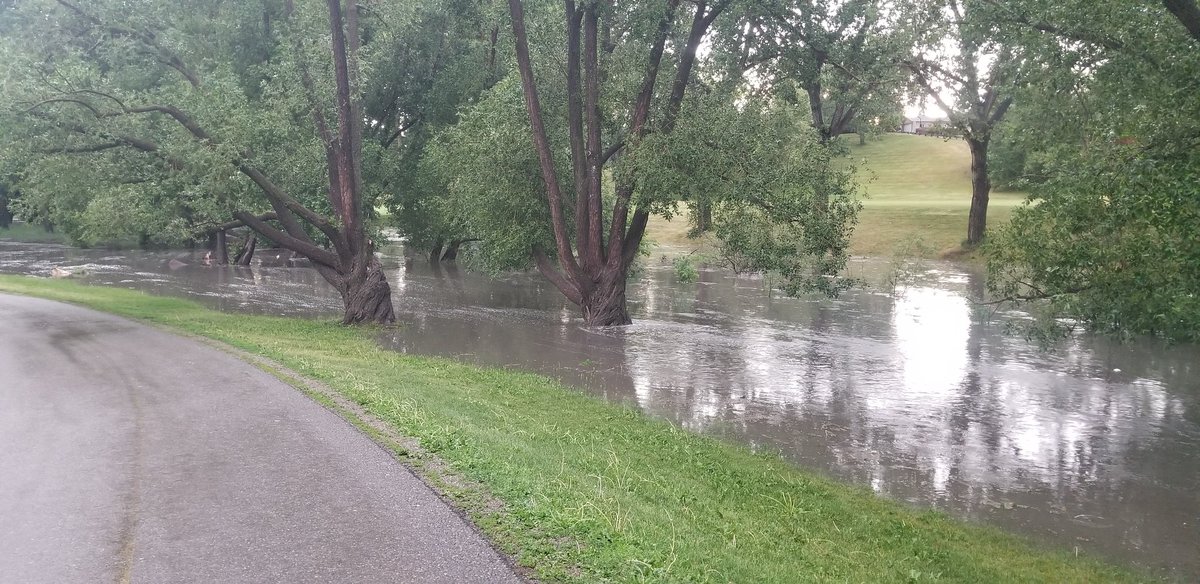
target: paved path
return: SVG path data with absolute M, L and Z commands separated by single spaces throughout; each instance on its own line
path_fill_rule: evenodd
M 232 356 L 202 344 L 112 316 L 49 301 L 0 294 L 0 583 L 217 582 L 391 582 L 502 583 L 519 581 L 491 547 L 418 479 L 352 426 L 283 383 Z

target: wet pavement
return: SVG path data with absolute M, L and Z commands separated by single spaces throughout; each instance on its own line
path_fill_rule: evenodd
M 996 525 L 1065 547 L 1147 566 L 1179 581 L 1200 581 L 1200 346 L 1168 346 L 1148 339 L 1125 344 L 1081 334 L 1048 352 L 1006 329 L 1028 317 L 1018 312 L 995 312 L 972 303 L 983 295 L 984 277 L 952 264 L 932 262 L 905 272 L 907 285 L 894 291 L 873 286 L 831 300 L 783 298 L 765 281 L 703 269 L 698 283 L 679 284 L 668 262 L 652 257 L 629 290 L 634 326 L 613 329 L 583 328 L 571 306 L 536 274 L 517 274 L 495 279 L 417 260 L 408 266 L 394 249 L 386 257 L 403 327 L 381 337 L 381 343 L 404 352 L 448 356 L 483 364 L 539 371 L 609 400 L 633 405 L 688 428 L 777 453 L 798 464 L 869 487 L 886 496 Z M 203 266 L 199 255 L 182 252 L 114 252 L 0 242 L 0 272 L 48 274 L 54 266 L 69 270 L 82 280 L 192 298 L 219 309 L 290 315 L 336 315 L 340 305 L 335 293 L 310 269 L 283 267 L 286 257 L 260 256 L 265 265 L 246 268 Z M 893 270 L 884 261 L 859 261 L 851 273 L 877 285 Z
M 348 583 L 397 581 L 432 584 L 522 582 L 487 541 L 410 471 L 353 426 L 288 385 L 236 357 L 206 345 L 121 318 L 57 302 L 0 294 L 0 525 L 0 582 L 61 584 L 103 582 L 187 583 L 229 582 Z

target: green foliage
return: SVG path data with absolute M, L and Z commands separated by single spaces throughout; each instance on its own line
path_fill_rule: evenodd
M 830 149 L 821 144 L 820 135 L 808 124 L 802 109 L 749 99 L 735 105 L 715 95 L 688 100 L 680 124 L 671 135 L 651 135 L 631 152 L 628 160 L 643 191 L 639 202 L 669 217 L 677 200 L 710 206 L 722 256 L 745 271 L 770 272 L 780 275 L 789 294 L 813 291 L 835 293 L 849 283 L 837 277 L 848 258 L 849 237 L 861 204 L 856 200 L 851 168 L 834 166 Z
M 1013 21 L 1012 33 L 1036 57 L 1044 72 L 1025 92 L 1029 111 L 1038 110 L 1013 129 L 1037 169 L 1030 204 L 1016 212 L 1009 226 L 995 235 L 988 251 L 992 291 L 1001 298 L 1047 304 L 1038 311 L 1052 321 L 1077 322 L 1093 330 L 1123 335 L 1152 334 L 1179 341 L 1200 341 L 1200 149 L 1200 100 L 1195 99 L 1200 77 L 1200 57 L 1187 33 L 1160 7 L 1142 9 L 1118 2 L 1106 2 L 1106 19 L 1081 18 L 1069 5 L 1052 7 L 1032 2 L 1009 3 L 995 18 Z M 1029 21 L 1057 31 L 1053 38 L 1029 29 Z
M 725 23 L 717 39 L 725 51 L 720 57 L 733 77 L 754 76 L 757 90 L 808 111 L 810 122 L 826 141 L 843 132 L 874 136 L 900 126 L 903 94 L 907 79 L 899 62 L 910 53 L 913 37 L 897 20 L 905 12 L 889 9 L 879 2 L 848 2 L 832 0 L 770 0 L 746 4 L 743 17 Z
M 506 270 L 527 268 L 530 264 L 530 250 L 533 245 L 541 245 L 545 249 L 553 249 L 549 212 L 536 156 L 533 149 L 522 99 L 519 77 L 509 76 L 485 93 L 476 104 L 463 113 L 460 121 L 439 135 L 421 169 L 424 179 L 441 187 L 444 195 L 426 200 L 467 233 L 482 239 L 474 259 L 482 269 L 495 273 Z
M 327 120 L 335 120 L 327 6 L 322 1 L 300 0 L 288 16 L 282 2 L 253 3 L 212 0 L 188 3 L 186 10 L 163 0 L 129 4 L 113 0 L 80 3 L 78 11 L 56 1 L 34 0 L 3 11 L 0 21 L 12 31 L 0 40 L 0 173 L 14 175 L 23 194 L 20 210 L 32 220 L 51 221 L 80 243 L 127 238 L 174 246 L 203 235 L 210 226 L 229 221 L 234 211 L 260 213 L 272 210 L 256 185 L 238 172 L 233 160 L 247 160 L 309 209 L 330 217 L 325 150 L 313 122 L 311 97 Z M 484 65 L 492 42 L 486 32 L 496 28 L 494 13 L 472 0 L 413 2 L 387 1 L 362 9 L 358 88 L 364 104 L 363 207 L 368 218 L 384 202 L 399 212 L 406 235 L 439 229 L 434 218 L 420 212 L 422 191 L 415 169 L 430 135 L 452 121 L 459 106 L 487 84 L 492 74 Z M 151 104 L 177 107 L 212 138 L 200 141 L 168 115 L 122 111 Z M 312 92 L 303 87 L 305 69 L 312 80 Z
M 677 279 L 680 283 L 695 283 L 699 278 L 699 274 L 694 259 L 690 256 L 678 256 L 672 262 L 674 271 Z

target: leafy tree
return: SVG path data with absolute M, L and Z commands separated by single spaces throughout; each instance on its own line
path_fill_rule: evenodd
M 971 154 L 972 194 L 966 243 L 973 246 L 983 242 L 991 185 L 988 164 L 988 151 L 994 130 L 1012 105 L 1014 88 L 1019 84 L 1021 56 L 1013 45 L 1003 43 L 983 9 L 987 0 L 917 0 L 909 6 L 909 26 L 915 27 L 919 52 L 906 62 L 916 85 L 948 115 L 950 124 L 968 143 Z
M 722 31 L 722 41 L 730 45 L 729 54 L 738 77 L 752 71 L 757 86 L 790 103 L 807 103 L 812 122 L 824 144 L 846 132 L 891 129 L 902 104 L 902 91 L 907 81 L 900 63 L 910 50 L 911 38 L 894 20 L 895 13 L 878 1 L 778 0 L 747 5 L 740 18 L 732 21 L 732 29 Z
M 28 208 L 42 207 L 85 236 L 158 227 L 175 236 L 233 218 L 281 246 L 309 258 L 323 277 L 341 293 L 345 306 L 344 323 L 393 321 L 389 285 L 374 254 L 367 221 L 373 200 L 364 189 L 361 86 L 372 68 L 360 66 L 360 53 L 371 59 L 372 47 L 361 47 L 359 9 L 343 10 L 339 0 L 323 3 L 202 1 L 180 10 L 170 2 L 145 2 L 134 8 L 123 2 L 94 2 L 82 5 L 60 0 L 22 3 L 5 14 L 13 33 L 5 36 L 4 103 L 8 105 L 6 150 L 29 161 L 20 184 Z
M 1200 41 L 1187 19 L 1196 9 L 1195 2 L 1084 2 L 1072 0 L 1052 4 L 1028 1 L 990 3 L 991 18 L 1024 47 L 1040 72 L 1025 91 L 1027 105 L 1039 107 L 1038 123 L 1017 129 L 1041 168 L 1042 180 L 1033 184 L 1031 200 L 989 244 L 990 287 L 1001 300 L 1043 303 L 1049 316 L 1079 321 L 1093 330 L 1124 334 L 1156 334 L 1173 340 L 1200 341 L 1200 133 L 1200 84 Z
M 411 19 L 387 31 L 387 38 L 371 40 L 387 55 L 375 66 L 388 73 L 382 81 L 366 88 L 364 110 L 368 119 L 379 121 L 367 127 L 367 139 L 377 141 L 381 150 L 377 176 L 370 177 L 382 187 L 382 202 L 391 213 L 390 223 L 405 237 L 408 248 L 431 250 L 431 260 L 453 259 L 460 244 L 472 239 L 455 221 L 456 215 L 445 208 L 444 185 L 436 177 L 418 172 L 430 142 L 443 130 L 457 122 L 459 112 L 500 79 L 507 70 L 506 52 L 501 51 L 501 14 L 498 6 L 475 0 L 439 0 L 415 5 Z
M 845 221 L 847 213 L 829 213 L 824 220 L 809 220 L 805 194 L 817 191 L 836 199 L 838 207 L 855 208 L 846 191 L 831 192 L 792 178 L 808 178 L 800 170 L 816 136 L 798 124 L 795 112 L 749 96 L 745 83 L 718 84 L 718 54 L 699 55 L 715 23 L 731 5 L 728 0 L 685 5 L 674 0 L 566 3 L 557 11 L 510 0 L 518 77 L 508 76 L 487 92 L 437 144 L 426 168 L 442 177 L 463 229 L 482 239 L 479 260 L 494 271 L 532 264 L 580 309 L 589 325 L 629 324 L 625 293 L 627 277 L 652 213 L 672 214 L 678 202 L 712 205 L 750 217 L 779 237 L 808 228 L 832 235 L 818 246 L 791 245 L 792 252 L 816 255 L 812 247 L 834 252 L 815 262 L 831 274 L 844 247 L 845 226 L 827 226 L 834 221 Z M 795 289 L 824 286 L 830 279 L 797 268 Z M 758 256 L 762 270 L 788 249 L 782 245 Z M 659 83 L 659 76 L 669 76 L 670 84 Z

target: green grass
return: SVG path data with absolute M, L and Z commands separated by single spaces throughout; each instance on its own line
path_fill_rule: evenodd
M 219 313 L 188 301 L 64 282 L 0 275 L 0 290 L 71 302 L 218 340 L 275 360 L 299 373 L 323 382 L 410 437 L 465 481 L 443 481 L 445 491 L 496 543 L 545 582 L 1082 582 L 1137 581 L 1138 575 L 1065 553 L 1040 549 L 1023 539 L 880 499 L 864 489 L 844 485 L 798 469 L 778 459 L 692 433 L 568 389 L 544 377 L 384 351 L 372 341 L 372 330 L 345 328 L 331 322 Z
M 0 228 L 0 241 L 13 241 L 29 243 L 67 243 L 66 237 L 60 233 L 56 232 L 47 232 L 42 227 L 21 222 L 15 222 L 8 228 Z
M 965 238 L 971 194 L 970 175 L 970 154 L 965 141 L 904 134 L 887 134 L 860 147 L 853 139 L 847 160 L 859 168 L 859 184 L 866 198 L 851 243 L 851 254 L 866 256 L 918 255 L 932 257 L 956 252 Z M 681 215 L 669 221 L 661 217 L 652 217 L 646 234 L 667 253 L 711 249 L 710 239 L 691 240 L 687 238 L 688 225 L 686 207 Z M 989 203 L 989 225 L 994 227 L 1007 222 L 1013 209 L 1025 199 L 1024 193 L 999 192 L 992 190 Z
M 858 226 L 852 240 L 852 252 L 858 255 L 881 256 L 892 255 L 901 249 L 911 249 L 910 242 L 919 241 L 925 253 L 918 255 L 940 255 L 960 248 L 965 236 L 971 196 L 970 173 L 970 153 L 965 141 L 904 134 L 887 134 L 860 147 L 855 139 L 850 145 L 849 160 L 859 167 L 859 181 L 866 197 Z M 999 192 L 992 190 L 988 210 L 989 227 L 994 227 L 1007 222 L 1012 210 L 1024 200 L 1024 193 Z

